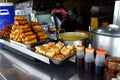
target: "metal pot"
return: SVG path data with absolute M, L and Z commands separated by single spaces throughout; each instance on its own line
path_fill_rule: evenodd
M 112 24 L 107 27 L 101 27 L 96 29 L 92 31 L 92 38 L 91 36 L 92 40 L 91 39 L 92 43 L 92 44 L 95 49 L 98 49 L 100 45 L 103 45 L 104 49 L 107 51 L 107 55 L 115 56 L 119 56 L 120 58 L 120 50 L 119 46 L 120 42 L 120 30 L 119 26 Z
M 66 44 L 74 44 L 75 46 L 79 45 L 79 42 L 82 41 L 83 45 L 87 46 L 87 45 L 89 41 L 89 35 L 83 32 L 65 32 L 63 33 L 62 33 L 58 35 L 58 39 L 62 41 Z M 67 36 L 66 37 L 66 35 L 67 35 Z

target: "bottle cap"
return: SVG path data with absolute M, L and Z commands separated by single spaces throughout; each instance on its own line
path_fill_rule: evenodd
M 77 44 L 77 50 L 81 50 L 79 51 L 84 50 L 85 47 L 81 44 L 83 43 L 81 41 L 78 46 Z
M 86 53 L 94 53 L 94 48 L 92 48 L 91 42 L 88 47 L 88 48 L 85 49 Z
M 105 55 L 106 54 L 106 50 L 103 49 L 103 46 L 100 46 L 99 49 L 96 50 L 96 53 L 101 55 Z

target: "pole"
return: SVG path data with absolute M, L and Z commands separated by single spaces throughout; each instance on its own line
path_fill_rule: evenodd
M 55 22 L 56 33 L 56 37 L 58 41 L 58 35 L 59 33 L 57 20 L 55 14 L 53 14 L 54 24 Z

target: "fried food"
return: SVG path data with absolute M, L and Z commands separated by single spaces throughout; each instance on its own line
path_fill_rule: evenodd
M 67 47 L 65 45 L 60 51 L 62 55 L 66 56 L 70 55 L 70 49 L 67 49 Z
M 76 47 L 72 44 L 68 44 L 67 47 L 68 49 L 72 50 Z
M 72 54 L 75 50 L 75 48 L 70 50 L 71 49 L 66 48 L 68 47 L 63 45 L 65 44 L 63 43 L 59 41 L 60 42 L 54 43 L 56 42 L 49 42 L 40 46 L 36 46 L 35 48 L 35 52 L 42 54 L 46 56 L 55 60 L 60 60 Z M 68 43 L 68 45 L 69 45 L 69 44 Z
M 37 40 L 35 39 L 29 41 L 25 41 L 25 44 L 32 44 L 37 43 Z
M 33 32 L 29 31 L 31 32 L 22 33 L 22 36 L 25 37 L 33 35 Z
M 14 21 L 27 21 L 27 18 L 23 16 L 15 16 L 14 19 Z
M 66 56 L 59 54 L 57 55 L 55 55 L 53 59 L 58 60 L 60 60 L 64 58 Z
M 27 24 L 27 21 L 14 21 L 14 24 L 19 25 L 23 25 Z
M 25 41 L 29 41 L 35 39 L 36 39 L 36 35 L 33 35 L 25 37 Z

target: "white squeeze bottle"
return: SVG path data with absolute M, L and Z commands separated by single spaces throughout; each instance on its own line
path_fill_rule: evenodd
M 85 57 L 85 72 L 89 73 L 93 72 L 94 68 L 94 47 L 93 49 L 91 44 L 89 44 L 88 48 L 85 48 L 85 54 L 86 52 Z
M 105 58 L 106 50 L 103 49 L 103 46 L 100 46 L 99 49 L 96 50 L 96 54 L 95 63 L 95 75 L 100 76 L 102 76 L 104 72 L 104 70 Z
M 76 60 L 77 68 L 81 69 L 81 71 L 84 67 L 84 57 L 85 53 L 84 55 L 85 50 L 84 52 L 85 46 L 82 45 L 82 42 L 80 42 L 78 46 L 77 44 L 76 51 L 77 49 L 76 54 Z

